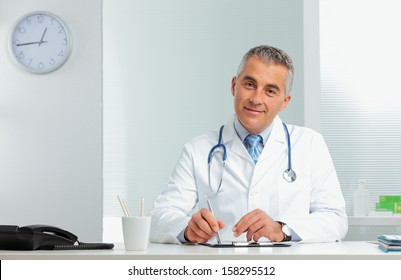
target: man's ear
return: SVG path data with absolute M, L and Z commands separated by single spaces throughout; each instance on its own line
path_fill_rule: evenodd
M 289 103 L 291 99 L 291 93 L 288 93 L 285 98 L 283 103 L 280 109 L 280 112 L 284 110 L 287 106 Z
M 235 75 L 232 79 L 231 84 L 231 92 L 234 97 L 235 94 L 235 87 L 237 79 Z

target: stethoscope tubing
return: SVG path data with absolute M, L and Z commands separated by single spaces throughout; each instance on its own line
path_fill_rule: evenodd
M 296 179 L 296 174 L 294 170 L 292 168 L 292 162 L 291 143 L 290 134 L 287 126 L 283 121 L 282 123 L 286 134 L 287 142 L 287 149 L 288 167 L 283 173 L 283 178 L 290 183 L 295 181 Z M 219 132 L 218 143 L 212 147 L 209 153 L 208 158 L 208 165 L 209 187 L 210 185 L 210 166 L 212 158 L 216 149 L 221 148 L 223 151 L 223 156 L 222 154 L 223 162 L 223 174 L 227 158 L 227 154 L 226 147 L 222 141 L 222 135 L 224 127 L 224 125 L 223 124 L 220 128 Z M 222 177 L 219 183 L 219 188 L 217 189 L 220 189 L 222 182 Z
M 292 162 L 291 147 L 291 143 L 290 136 L 287 125 L 283 122 L 282 123 L 286 133 L 287 139 L 287 145 L 288 161 L 288 171 L 291 171 L 292 169 Z
M 210 165 L 213 154 L 216 149 L 221 148 L 223 149 L 223 162 L 225 162 L 227 158 L 226 146 L 222 143 L 222 134 L 224 126 L 223 124 L 220 128 L 218 142 L 215 146 L 213 146 L 209 153 L 208 158 L 208 164 Z

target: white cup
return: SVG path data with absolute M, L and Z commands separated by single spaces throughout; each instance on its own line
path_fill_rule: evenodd
M 149 238 L 151 222 L 151 216 L 122 216 L 122 225 L 124 241 L 125 249 L 128 250 L 146 250 L 149 242 Z

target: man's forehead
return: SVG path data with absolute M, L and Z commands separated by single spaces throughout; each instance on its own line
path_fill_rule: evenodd
M 242 70 L 239 74 L 237 78 L 242 78 L 246 77 L 256 79 L 259 77 L 265 77 L 265 75 L 269 75 L 269 78 L 273 77 L 273 76 L 277 78 L 281 77 L 285 80 L 287 79 L 288 75 L 288 68 L 280 64 L 274 63 L 266 63 L 261 61 L 253 62 L 249 61 L 251 62 L 245 64 L 243 69 Z

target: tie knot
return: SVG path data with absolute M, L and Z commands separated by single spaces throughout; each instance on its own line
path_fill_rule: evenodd
M 260 135 L 250 134 L 245 138 L 245 141 L 252 147 L 257 147 L 259 143 L 262 143 L 262 139 L 263 140 L 261 136 Z

